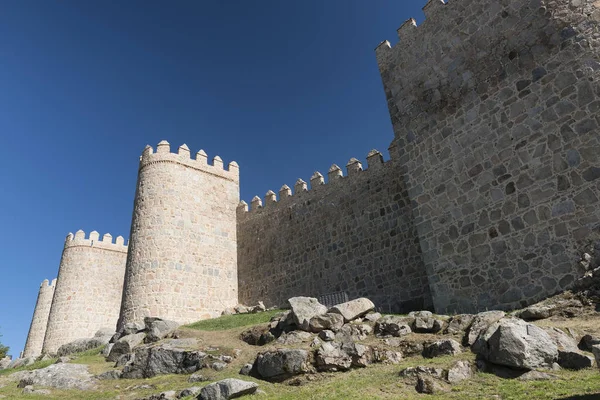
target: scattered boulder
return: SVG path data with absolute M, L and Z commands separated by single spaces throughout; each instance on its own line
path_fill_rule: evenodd
M 209 380 L 209 378 L 208 378 L 203 375 L 199 373 L 194 373 L 188 378 L 188 382 L 191 383 L 204 382 Z
M 368 335 L 372 333 L 372 329 L 369 325 L 365 324 L 345 324 L 336 334 L 336 340 L 341 342 L 356 341 L 360 341 L 366 339 Z
M 271 332 L 268 327 L 266 328 L 263 326 L 255 326 L 241 333 L 240 337 L 242 341 L 243 341 L 251 345 L 261 346 L 271 342 L 275 340 L 275 336 Z
M 86 365 L 78 364 L 71 364 L 62 363 L 51 365 L 45 368 L 28 371 L 22 371 L 14 373 L 9 377 L 13 380 L 28 382 L 26 384 L 46 387 L 51 387 L 59 389 L 70 389 L 89 390 L 94 388 L 94 383 Z
M 59 357 L 82 352 L 97 348 L 108 344 L 112 337 L 114 333 L 114 331 L 110 336 L 106 335 L 100 335 L 106 331 L 99 331 L 96 336 L 92 338 L 78 339 L 69 343 L 63 345 L 58 348 L 57 354 Z
M 389 350 L 381 350 L 373 347 L 373 362 L 377 363 L 392 364 L 398 364 L 402 361 L 403 357 L 401 352 Z
M 401 317 L 397 316 L 387 315 L 378 320 L 375 325 L 375 333 L 380 336 L 393 336 L 398 337 L 406 335 L 412 333 L 411 325 L 412 321 L 409 322 L 405 317 Z
M 290 310 L 283 312 L 276 315 L 271 318 L 270 327 L 271 334 L 272 332 L 275 337 L 279 337 L 282 333 L 286 333 L 298 329 L 292 314 Z
M 133 362 L 135 355 L 134 353 L 129 353 L 131 354 L 124 354 L 120 356 L 117 360 L 115 364 L 115 367 L 121 367 Z
M 485 331 L 486 331 L 488 327 L 502 318 L 506 315 L 504 311 L 486 311 L 475 315 L 472 322 L 469 327 L 468 331 L 465 336 L 464 341 L 465 346 L 472 346 L 476 342 L 478 337 Z
M 36 362 L 34 357 L 26 357 L 24 358 L 18 358 L 14 360 L 12 360 L 6 368 L 7 369 L 12 369 L 31 365 Z
M 536 320 L 549 318 L 552 314 L 554 307 L 541 305 L 533 305 L 515 313 L 515 316 L 525 320 Z
M 173 400 L 177 399 L 177 392 L 175 391 L 166 391 L 158 394 L 154 394 L 148 397 L 141 399 L 142 400 Z
M 319 303 L 316 298 L 304 297 L 294 297 L 287 300 L 291 308 L 291 313 L 294 321 L 298 328 L 304 331 L 310 331 L 309 323 L 311 318 L 327 313 L 327 307 Z
M 461 353 L 462 351 L 460 344 L 456 341 L 452 339 L 442 339 L 429 344 L 424 346 L 422 355 L 426 358 L 432 358 L 447 355 L 455 355 Z
M 255 393 L 258 388 L 258 384 L 251 382 L 230 378 L 229 378 L 208 385 L 201 389 L 200 394 L 198 397 L 199 400 L 226 400 L 240 397 L 246 395 Z
M 369 312 L 368 314 L 364 316 L 364 320 L 374 323 L 381 318 L 382 318 L 382 315 L 378 312 Z
M 374 358 L 374 352 L 371 347 L 356 343 L 350 342 L 342 343 L 338 342 L 323 343 L 316 353 L 315 361 L 318 371 L 344 371 L 354 367 L 365 367 L 373 362 Z
M 323 330 L 319 333 L 318 337 L 324 341 L 327 342 L 335 340 L 335 334 L 333 331 L 329 330 Z
M 244 314 L 249 313 L 250 309 L 250 308 L 244 305 L 240 304 L 239 304 L 234 307 L 233 308 L 234 313 L 237 314 Z
M 436 378 L 443 379 L 444 377 L 444 370 L 441 368 L 421 366 L 415 367 L 409 367 L 404 369 L 400 371 L 399 376 L 404 377 L 416 377 L 420 375 L 428 375 Z
M 521 374 L 521 375 L 516 378 L 517 379 L 521 381 L 539 381 L 554 380 L 559 378 L 557 377 L 559 376 L 540 371 L 532 370 Z
M 195 386 L 193 387 L 187 388 L 182 390 L 177 396 L 177 398 L 182 398 L 187 397 L 194 396 L 198 395 L 201 391 L 202 387 Z
M 58 357 L 55 362 L 56 364 L 61 363 L 67 363 L 71 361 L 72 359 L 71 357 L 67 356 L 60 356 L 62 357 Z
M 417 376 L 417 383 L 415 389 L 418 393 L 427 394 L 436 394 L 449 392 L 450 388 L 442 382 L 432 378 L 428 376 Z
M 558 348 L 558 363 L 560 367 L 573 370 L 577 370 L 591 367 L 594 361 L 593 357 L 581 353 L 574 338 L 570 336 L 563 331 L 557 328 L 548 328 L 546 331 Z
M 444 333 L 449 334 L 461 334 L 465 332 L 469 327 L 473 321 L 475 316 L 471 314 L 460 314 L 452 317 L 449 321 L 448 325 L 444 331 Z
M 354 300 L 339 304 L 329 309 L 329 313 L 333 313 L 340 314 L 344 318 L 344 322 L 349 322 L 357 318 L 361 317 L 374 310 L 375 306 L 373 302 L 366 298 L 359 298 Z
M 352 365 L 352 357 L 342 349 L 340 343 L 324 343 L 317 352 L 315 358 L 316 366 L 319 371 L 347 371 Z
M 158 341 L 172 334 L 180 326 L 179 323 L 172 321 L 164 320 L 160 318 L 152 317 L 145 317 L 144 321 L 146 333 L 145 342 L 150 343 Z
M 340 314 L 331 312 L 316 316 L 311 318 L 309 322 L 309 330 L 316 333 L 320 332 L 324 330 L 330 330 L 335 332 L 342 328 L 344 324 L 344 317 Z
M 473 368 L 471 364 L 467 361 L 460 360 L 456 362 L 448 369 L 447 374 L 447 381 L 452 384 L 455 384 L 464 380 L 470 379 L 473 375 Z
M 197 350 L 189 350 L 189 344 L 187 340 L 182 340 L 170 339 L 158 345 L 146 345 L 136 348 L 133 359 L 124 367 L 122 377 L 126 379 L 134 379 L 149 378 L 161 374 L 189 374 L 207 366 L 207 354 Z
M 115 380 L 120 379 L 122 375 L 122 371 L 118 370 L 111 370 L 100 374 L 96 376 L 97 379 L 102 380 Z
M 600 345 L 600 338 L 592 336 L 593 335 L 585 334 L 581 339 L 577 347 L 581 350 L 591 352 L 594 345 Z
M 559 350 L 558 363 L 561 367 L 568 369 L 574 370 L 578 370 L 592 367 L 594 363 L 594 357 L 583 354 L 578 351 L 567 351 Z
M 134 348 L 142 344 L 146 335 L 145 333 L 137 333 L 124 336 L 118 340 L 113 344 L 109 354 L 106 358 L 107 362 L 108 361 L 116 362 L 122 355 L 132 353 Z
M 1 359 L 0 360 L 0 370 L 5 369 L 9 366 L 12 360 L 11 357 L 7 356 Z
M 115 343 L 111 342 L 109 343 L 103 347 L 101 352 L 102 356 L 107 357 L 110 353 L 114 344 Z
M 292 331 L 282 335 L 278 338 L 276 342 L 280 344 L 287 345 L 297 344 L 311 341 L 313 337 L 312 333 L 301 331 Z
M 242 375 L 249 376 L 252 370 L 253 364 L 247 363 L 249 364 L 246 364 L 240 369 L 239 374 Z
M 215 362 L 210 365 L 211 369 L 215 370 L 216 371 L 220 371 L 224 370 L 227 366 L 227 364 L 223 362 L 218 361 L 216 362 Z
M 600 344 L 596 345 L 593 345 L 592 348 L 592 352 L 594 356 L 596 363 L 596 365 L 600 367 Z
M 404 340 L 395 337 L 391 338 L 384 339 L 384 344 L 391 347 L 399 347 L 403 355 L 409 357 L 419 355 L 421 355 L 424 349 L 423 343 Z
M 509 367 L 528 369 L 550 367 L 558 358 L 558 349 L 548 333 L 536 326 L 520 319 L 504 318 L 493 324 L 479 337 L 475 352 L 480 355 L 486 360 L 492 363 Z
M 121 338 L 121 337 L 138 333 L 145 331 L 145 325 L 142 320 L 137 322 L 130 322 L 123 325 L 110 339 L 109 343 L 114 343 Z
M 293 376 L 306 373 L 310 371 L 309 354 L 306 350 L 296 349 L 280 349 L 258 354 L 253 367 L 253 372 L 259 377 L 266 380 L 275 381 L 281 381 Z
M 435 333 L 441 330 L 443 325 L 443 321 L 434 318 L 432 313 L 429 311 L 418 311 L 409 313 L 409 317 L 414 318 L 412 325 L 412 331 L 419 333 Z

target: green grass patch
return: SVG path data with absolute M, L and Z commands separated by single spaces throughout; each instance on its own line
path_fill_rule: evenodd
M 218 331 L 231 329 L 246 326 L 268 323 L 273 316 L 283 311 L 284 310 L 271 310 L 253 314 L 242 314 L 222 316 L 217 318 L 199 321 L 186 326 L 188 328 L 205 331 Z

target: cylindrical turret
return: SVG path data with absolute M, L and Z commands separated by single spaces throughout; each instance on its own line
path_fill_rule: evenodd
M 183 144 L 177 154 L 171 153 L 169 143 L 165 141 L 158 144 L 156 154 L 148 145 L 141 156 L 131 230 L 122 307 L 119 325 L 139 320 L 147 316 L 161 317 L 182 323 L 186 323 L 219 315 L 222 310 L 237 303 L 237 275 L 236 210 L 239 200 L 239 169 L 235 161 L 229 164 L 228 170 L 224 170 L 222 159 L 215 155 L 212 165 L 208 165 L 206 153 L 200 150 L 195 159 L 191 159 L 189 149 Z
M 112 236 L 106 233 L 100 241 L 98 232 L 93 231 L 86 240 L 84 232 L 80 230 L 75 235 L 69 234 L 66 239 L 61 261 L 42 352 L 46 354 L 54 354 L 60 346 L 77 339 L 91 337 L 100 329 L 116 329 L 122 294 L 127 248 L 122 237 L 117 237 L 116 243 L 112 243 Z
M 56 278 L 50 284 L 47 279 L 42 282 L 40 287 L 27 339 L 23 353 L 25 357 L 36 357 L 41 355 L 51 306 L 56 284 Z

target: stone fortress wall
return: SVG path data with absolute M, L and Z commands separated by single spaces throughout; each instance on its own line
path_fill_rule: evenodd
M 384 311 L 404 312 L 432 307 L 432 300 L 412 218 L 410 205 L 404 182 L 394 162 L 384 162 L 381 152 L 373 151 L 367 156 L 368 168 L 364 170 L 357 158 L 349 161 L 345 178 L 337 165 L 331 166 L 326 184 L 322 174 L 316 172 L 310 180 L 310 191 L 301 179 L 295 184 L 294 195 L 289 187 L 283 186 L 279 193 L 279 202 L 272 190 L 266 194 L 264 205 L 258 196 L 254 198 L 249 211 L 244 202 L 238 210 L 238 271 L 241 303 L 254 304 L 261 299 L 267 306 L 284 304 L 290 296 L 320 296 L 344 291 L 351 299 L 367 295 Z
M 56 279 L 52 280 L 51 284 L 47 279 L 41 283 L 31 323 L 23 354 L 24 357 L 36 357 L 42 354 L 43 344 L 51 306 L 56 285 Z
M 235 162 L 231 162 L 225 171 L 221 157 L 215 156 L 212 165 L 207 164 L 207 155 L 201 149 L 193 160 L 186 145 L 181 146 L 176 154 L 170 152 L 170 143 L 163 141 L 157 145 L 156 153 L 148 145 L 141 156 L 131 229 L 129 253 L 127 262 L 123 300 L 119 324 L 136 321 L 148 316 L 157 316 L 185 323 L 216 316 L 224 309 L 238 304 L 238 292 L 236 232 L 236 208 L 239 202 L 239 168 Z
M 122 236 L 117 237 L 114 243 L 111 234 L 104 234 L 101 240 L 97 231 L 92 231 L 87 239 L 84 232 L 80 230 L 75 235 L 69 234 L 66 239 L 49 316 L 42 352 L 54 354 L 61 345 L 80 338 L 93 337 L 98 330 L 106 328 L 114 330 L 119 314 L 120 309 L 127 252 L 127 247 Z
M 595 0 L 452 0 L 445 4 L 440 0 L 431 0 L 424 9 L 426 20 L 420 27 L 411 19 L 398 30 L 400 41 L 393 47 L 385 41 L 376 51 L 395 135 L 392 157 L 400 166 L 412 204 L 416 227 L 428 274 L 435 310 L 441 312 L 520 307 L 566 288 L 583 272 L 577 270 L 579 257 L 598 233 L 600 224 L 600 112 L 600 2 Z
M 140 161 L 128 256 L 122 237 L 116 244 L 99 241 L 96 231 L 86 240 L 82 231 L 67 238 L 42 350 L 53 353 L 60 344 L 93 334 L 100 327 L 114 328 L 120 306 L 119 325 L 148 316 L 158 316 L 184 323 L 213 316 L 238 302 L 280 305 L 293 295 L 319 296 L 344 291 L 349 297 L 370 296 L 381 310 L 398 312 L 430 307 L 439 313 L 518 308 L 567 288 L 583 271 L 578 270 L 580 257 L 600 235 L 600 0 L 449 0 L 430 0 L 424 8 L 426 19 L 420 27 L 411 19 L 397 30 L 401 41 L 393 47 L 386 40 L 375 50 L 394 130 L 394 139 L 390 147 L 391 160 L 384 163 L 380 152 L 369 153 L 367 170 L 354 158 L 347 166 L 347 178 L 337 166 L 329 171 L 328 182 L 316 172 L 309 185 L 300 180 L 293 191 L 285 185 L 278 194 L 268 192 L 263 205 L 260 197 L 239 206 L 239 168 L 233 161 L 226 171 L 219 156 L 209 166 L 206 153 L 200 151 L 193 160 L 185 144 L 172 154 L 166 141 L 145 149 Z

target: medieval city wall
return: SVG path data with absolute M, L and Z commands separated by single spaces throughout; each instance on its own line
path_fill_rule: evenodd
M 106 234 L 100 239 L 98 232 L 92 231 L 87 239 L 84 232 L 80 230 L 75 235 L 69 234 L 66 239 L 59 270 L 43 346 L 43 353 L 55 354 L 60 346 L 77 339 L 92 337 L 100 329 L 116 329 L 121 302 L 127 250 L 123 237 L 118 236 L 114 243 L 111 234 Z
M 52 302 L 56 284 L 56 278 L 51 283 L 46 279 L 41 283 L 31 323 L 29 331 L 23 353 L 23 357 L 36 357 L 42 354 L 42 349 Z
M 446 5 L 440 0 L 432 0 L 424 9 L 426 20 L 420 27 L 411 19 L 398 29 L 399 43 L 392 47 L 386 41 L 377 48 L 376 53 L 395 133 L 393 159 L 399 164 L 412 202 L 416 227 L 428 274 L 436 312 L 520 307 L 566 288 L 583 272 L 577 269 L 581 255 L 598 236 L 600 183 L 600 2 L 592 0 L 451 0 Z
M 358 160 L 352 159 L 347 167 L 348 176 L 343 177 L 341 169 L 335 165 L 329 171 L 327 184 L 320 173 L 315 173 L 310 181 L 310 191 L 306 182 L 300 180 L 296 183 L 293 196 L 291 189 L 285 185 L 280 191 L 278 201 L 274 192 L 269 191 L 263 202 L 256 196 L 251 203 L 250 211 L 244 202 L 238 209 L 238 272 L 241 304 L 254 304 L 261 299 L 267 306 L 282 305 L 292 296 L 321 296 L 344 291 L 351 298 L 365 296 L 373 300 L 380 310 L 401 312 L 432 307 L 429 287 L 417 240 L 410 207 L 403 179 L 393 162 L 384 162 L 381 153 L 374 151 L 368 155 L 368 168 L 364 170 Z
M 208 165 L 206 152 L 200 150 L 192 160 L 188 147 L 182 144 L 177 153 L 171 153 L 169 142 L 161 141 L 155 151 L 148 145 L 141 156 L 131 229 L 120 324 L 140 320 L 147 316 L 158 316 L 182 323 L 186 323 L 220 315 L 221 311 L 238 303 L 237 280 L 236 209 L 239 202 L 239 168 L 235 162 L 231 162 L 225 171 L 221 157 L 215 156 L 212 165 Z

